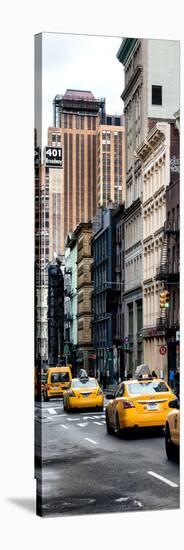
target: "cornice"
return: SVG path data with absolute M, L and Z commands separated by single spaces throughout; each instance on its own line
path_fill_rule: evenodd
M 116 55 L 116 56 L 120 63 L 122 63 L 124 66 L 126 62 L 138 38 L 124 38 L 118 51 Z
M 138 65 L 135 70 L 132 76 L 128 82 L 122 94 L 121 93 L 121 98 L 124 102 L 125 101 L 127 97 L 130 92 L 130 91 L 137 80 L 142 71 L 142 65 Z

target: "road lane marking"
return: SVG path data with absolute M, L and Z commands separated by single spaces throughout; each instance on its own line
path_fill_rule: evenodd
M 57 414 L 54 408 L 50 408 L 46 410 L 48 410 L 48 411 L 51 415 L 56 414 Z
M 97 421 L 93 421 L 94 424 L 101 426 L 104 425 L 102 423 Z
M 68 429 L 68 426 L 66 426 L 62 424 L 60 426 L 64 428 L 64 429 Z
M 164 482 L 170 486 L 176 488 L 179 486 L 175 483 L 160 475 L 152 471 L 151 471 L 146 472 L 150 475 L 151 475 L 156 478 Z
M 93 417 L 88 416 L 84 416 L 83 419 L 84 420 L 92 420 L 96 417 L 92 416 Z
M 71 422 L 79 421 L 81 419 L 79 418 L 72 418 L 74 419 L 70 418 L 67 417 L 67 420 Z
M 99 419 L 99 417 L 100 416 L 94 415 L 94 417 L 92 418 Z M 102 418 L 102 414 L 101 417 L 100 418 Z
M 129 497 L 121 497 L 117 499 L 115 499 L 115 502 L 119 502 L 119 503 L 128 501 L 129 499 Z
M 98 417 L 100 415 L 101 416 L 105 414 L 102 412 L 98 412 L 95 414 L 98 414 Z M 89 415 L 93 415 L 94 417 L 94 412 L 88 412 L 87 414 Z M 81 416 L 86 416 L 86 414 L 87 413 L 81 413 Z
M 83 427 L 88 426 L 88 422 L 84 422 L 86 423 L 77 423 L 77 426 Z
M 89 438 L 86 438 L 84 439 L 94 444 L 97 444 L 97 442 Z
M 58 409 L 63 410 L 63 406 L 60 406 L 54 405 L 54 409 Z M 49 412 L 50 408 L 48 407 L 42 407 L 42 410 L 48 410 Z

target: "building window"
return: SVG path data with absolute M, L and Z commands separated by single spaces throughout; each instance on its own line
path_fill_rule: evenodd
M 152 85 L 152 105 L 162 105 L 162 86 Z
M 128 310 L 129 316 L 128 314 L 129 320 L 129 334 L 132 335 L 133 335 L 133 303 L 130 303 L 128 306 Z
M 120 117 L 115 117 L 115 126 L 120 126 L 120 121 L 121 123 L 120 118 Z

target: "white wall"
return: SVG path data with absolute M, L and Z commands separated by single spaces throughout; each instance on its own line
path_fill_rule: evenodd
M 163 40 L 149 39 L 148 44 L 148 117 L 173 118 L 173 114 L 179 109 L 180 105 L 179 89 L 180 81 L 180 41 Z M 162 85 L 162 106 L 152 105 L 151 102 L 152 85 Z

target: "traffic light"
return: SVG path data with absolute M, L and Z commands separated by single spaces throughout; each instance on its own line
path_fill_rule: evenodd
M 170 292 L 168 290 L 164 290 L 164 291 L 160 293 L 160 307 L 161 309 L 166 308 L 168 309 L 170 305 Z
M 165 292 L 166 291 L 160 293 L 160 306 L 161 310 L 163 308 L 165 308 Z
M 168 290 L 166 290 L 165 293 L 165 308 L 169 308 L 170 304 L 170 294 Z

